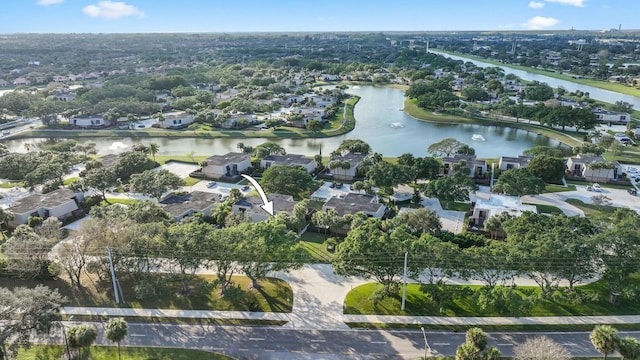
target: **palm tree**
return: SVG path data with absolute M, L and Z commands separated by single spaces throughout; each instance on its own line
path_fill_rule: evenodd
M 592 343 L 597 350 L 603 354 L 603 359 L 607 360 L 607 355 L 615 351 L 617 347 L 619 341 L 619 337 L 616 330 L 609 325 L 596 325 L 590 335 L 590 339 Z
M 128 332 L 128 325 L 126 321 L 122 318 L 114 318 L 110 319 L 106 326 L 105 336 L 111 341 L 117 343 L 118 353 L 118 359 L 122 358 L 121 357 L 120 344 L 123 339 L 127 336 Z
M 148 149 L 149 153 L 152 155 L 154 162 L 155 160 L 155 154 L 159 152 L 159 145 L 156 143 L 150 143 L 148 147 Z
M 618 351 L 623 358 L 623 360 L 635 360 L 640 359 L 640 341 L 632 337 L 625 337 L 619 341 Z

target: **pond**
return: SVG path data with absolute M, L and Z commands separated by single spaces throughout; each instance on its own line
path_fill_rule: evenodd
M 454 138 L 475 148 L 478 156 L 484 158 L 495 158 L 501 156 L 517 156 L 524 150 L 537 145 L 558 146 L 560 142 L 534 132 L 506 127 L 463 124 L 459 125 L 431 123 L 412 118 L 403 111 L 404 94 L 402 90 L 387 87 L 355 86 L 346 91 L 362 97 L 355 108 L 356 127 L 353 131 L 337 137 L 316 139 L 280 139 L 270 140 L 278 143 L 290 153 L 309 155 L 321 153 L 327 155 L 336 148 L 344 139 L 360 139 L 369 143 L 374 151 L 390 157 L 395 157 L 405 153 L 411 153 L 417 156 L 427 156 L 428 146 L 445 138 Z M 157 138 L 152 139 L 114 138 L 99 138 L 85 139 L 81 140 L 96 142 L 100 154 L 118 153 L 131 148 L 134 143 L 157 143 L 160 147 L 159 155 L 183 155 L 191 153 L 202 155 L 223 154 L 230 151 L 238 151 L 238 143 L 254 146 L 268 140 L 257 138 L 232 139 L 226 138 L 220 139 L 182 138 L 177 139 Z M 5 142 L 11 151 L 26 151 L 25 144 L 32 145 L 45 139 L 20 139 Z

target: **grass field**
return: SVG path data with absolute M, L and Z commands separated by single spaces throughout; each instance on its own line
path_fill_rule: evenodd
M 150 296 L 144 300 L 137 300 L 135 295 L 134 288 L 137 282 L 129 276 L 122 274 L 120 280 L 125 299 L 127 304 L 120 307 L 164 309 L 205 310 L 238 311 L 276 312 L 291 312 L 293 300 L 293 292 L 289 285 L 282 280 L 273 278 L 266 278 L 259 281 L 261 288 L 257 289 L 250 288 L 251 281 L 247 277 L 241 276 L 233 276 L 233 282 L 224 295 L 220 295 L 219 288 L 211 285 L 215 281 L 216 277 L 207 275 L 198 276 L 189 282 L 190 296 L 182 296 L 182 283 L 173 277 L 154 273 L 146 275 L 150 281 L 162 284 L 154 296 Z M 117 307 L 111 294 L 111 286 L 108 280 L 101 281 L 94 277 L 84 276 L 83 281 L 83 288 L 79 290 L 71 287 L 68 282 L 62 279 L 43 281 L 17 279 L 4 277 L 0 278 L 0 286 L 11 289 L 19 286 L 34 287 L 39 283 L 56 289 L 71 300 L 69 306 Z
M 233 360 L 233 358 L 219 354 L 203 351 L 172 348 L 132 347 L 123 347 L 121 349 L 121 359 L 124 360 L 222 360 Z M 36 346 L 31 349 L 20 351 L 16 360 L 57 360 L 61 359 L 66 349 L 62 346 Z M 117 347 L 97 346 L 91 346 L 90 356 L 83 356 L 82 359 L 101 360 L 109 360 L 118 359 Z
M 322 234 L 306 231 L 301 237 L 297 247 L 298 256 L 304 257 L 305 262 L 312 263 L 331 263 L 332 253 L 327 250 L 327 238 Z
M 570 191 L 575 191 L 576 189 L 575 185 L 567 185 L 569 186 L 565 187 L 562 185 L 546 184 L 545 189 L 545 193 L 559 192 Z
M 618 208 L 612 206 L 591 204 L 584 203 L 583 201 L 576 199 L 566 199 L 566 202 L 580 209 L 588 216 L 596 216 L 594 217 L 602 216 L 610 214 Z
M 393 297 L 384 299 L 376 304 L 370 299 L 372 293 L 380 286 L 376 283 L 368 283 L 355 288 L 348 293 L 345 300 L 344 314 L 353 314 L 401 315 L 410 316 L 449 316 L 453 317 L 502 316 L 511 316 L 510 314 L 498 312 L 494 310 L 481 310 L 473 296 L 482 286 L 464 286 L 448 285 L 457 294 L 452 297 L 450 303 L 441 313 L 438 305 L 432 300 L 430 296 L 422 292 L 419 284 L 408 284 L 407 289 L 406 306 L 404 311 L 401 310 L 401 290 Z M 583 316 L 640 314 L 640 302 L 620 299 L 617 305 L 609 303 L 609 289 L 607 284 L 602 281 L 598 281 L 591 284 L 577 287 L 589 300 L 578 303 L 573 303 L 566 301 L 555 301 L 550 299 L 540 300 L 535 304 L 527 316 Z M 539 287 L 518 287 L 517 291 L 523 294 L 540 295 Z M 640 286 L 640 274 L 632 277 L 633 286 Z
M 557 207 L 549 205 L 541 204 L 533 204 L 523 203 L 525 204 L 532 205 L 536 206 L 538 213 L 544 214 L 548 214 L 557 215 L 563 214 L 562 210 Z

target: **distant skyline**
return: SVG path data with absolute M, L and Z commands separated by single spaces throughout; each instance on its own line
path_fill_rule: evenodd
M 499 31 L 536 30 L 595 30 L 617 28 L 621 23 L 623 29 L 640 29 L 640 1 L 630 0 L 391 0 L 326 0 L 314 2 L 301 0 L 128 0 L 121 1 L 100 0 L 3 0 L 0 15 L 0 33 L 125 33 L 148 32 L 285 32 L 410 31 L 466 31 L 495 30 Z

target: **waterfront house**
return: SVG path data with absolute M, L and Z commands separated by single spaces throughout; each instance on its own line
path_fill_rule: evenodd
M 69 120 L 69 124 L 75 127 L 82 128 L 103 128 L 109 126 L 110 122 L 106 120 L 99 116 L 88 116 L 86 117 L 73 117 Z
M 443 175 L 453 175 L 456 171 L 454 168 L 457 166 L 468 169 L 468 176 L 473 177 L 480 177 L 484 175 L 487 171 L 487 167 L 486 160 L 481 160 L 477 159 L 475 155 L 470 155 L 456 154 L 452 157 L 446 157 L 442 158 L 443 168 Z
M 341 161 L 348 164 L 348 168 L 333 168 L 331 171 L 333 178 L 337 180 L 346 180 L 350 181 L 357 177 L 359 170 L 364 160 L 368 158 L 369 154 L 359 154 L 355 153 L 353 154 L 349 154 L 342 156 L 335 156 L 331 158 L 328 164 L 328 167 L 331 168 L 331 163 L 334 162 Z
M 240 200 L 236 203 L 232 205 L 232 214 L 242 214 L 253 222 L 257 222 L 267 220 L 270 216 L 261 206 L 264 204 L 260 196 L 249 196 Z M 291 212 L 297 203 L 291 195 L 276 194 L 272 193 L 267 195 L 267 199 L 273 202 L 274 215 L 280 212 Z
M 616 112 L 607 110 L 601 107 L 597 107 L 592 110 L 599 122 L 609 124 L 616 124 L 625 125 L 629 122 L 631 118 L 629 113 L 623 112 Z
M 158 121 L 161 127 L 167 129 L 177 129 L 185 127 L 194 122 L 194 116 L 185 112 L 176 112 L 174 113 L 169 113 L 163 114 L 163 119 Z
M 469 223 L 476 226 L 482 226 L 486 220 L 494 216 L 506 213 L 512 216 L 519 216 L 526 211 L 537 213 L 537 209 L 535 205 L 528 205 L 522 204 L 521 197 L 492 194 L 489 199 L 477 198 L 472 214 L 469 218 Z
M 580 154 L 575 157 L 572 157 L 567 160 L 567 176 L 577 178 L 581 178 L 587 181 L 598 182 L 607 182 L 612 180 L 616 180 L 621 173 L 621 165 L 616 161 L 607 161 L 601 156 L 592 156 Z
M 270 155 L 264 158 L 260 162 L 260 168 L 267 169 L 272 166 L 299 166 L 305 169 L 308 173 L 312 173 L 316 169 L 317 165 L 314 159 L 307 158 L 303 155 L 291 154 L 285 155 Z
M 83 194 L 75 192 L 69 189 L 64 188 L 55 190 L 46 194 L 33 194 L 18 200 L 13 203 L 6 211 L 12 214 L 13 218 L 8 223 L 9 227 L 14 228 L 22 224 L 26 224 L 29 217 L 36 216 L 45 219 L 51 217 L 55 217 L 62 221 L 76 213 L 81 212 L 78 205 L 83 198 Z
M 250 156 L 244 153 L 231 152 L 224 155 L 215 155 L 210 157 L 205 160 L 202 169 L 204 177 L 218 179 L 224 177 L 234 177 L 245 171 L 251 167 Z
M 501 156 L 499 160 L 499 164 L 498 168 L 503 171 L 513 169 L 517 169 L 526 168 L 529 164 L 533 158 L 533 157 L 521 155 L 517 157 L 513 157 Z

